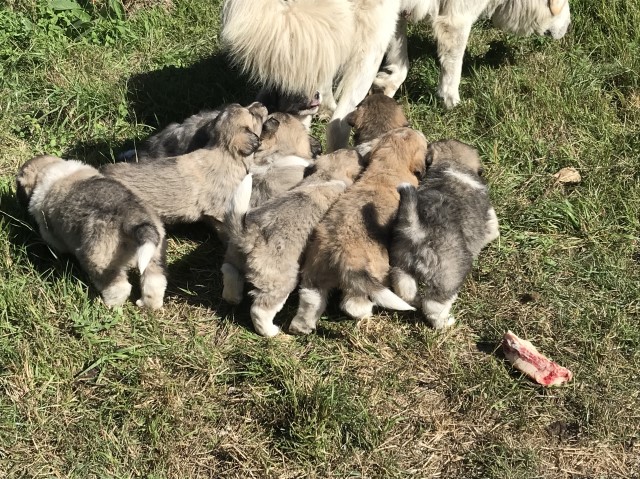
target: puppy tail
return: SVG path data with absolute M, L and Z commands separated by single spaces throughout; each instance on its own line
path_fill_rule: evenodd
M 225 213 L 225 223 L 232 239 L 240 238 L 243 233 L 243 223 L 245 215 L 249 209 L 252 190 L 252 174 L 247 174 L 234 193 Z
M 162 234 L 155 225 L 148 223 L 142 223 L 133 228 L 133 235 L 139 246 L 137 250 L 137 264 L 140 274 L 144 273 L 144 272 L 154 255 L 158 246 L 161 242 Z
M 354 272 L 347 275 L 344 282 L 349 287 L 345 288 L 359 295 L 366 296 L 377 305 L 383 308 L 404 311 L 415 311 L 415 308 L 407 303 L 373 277 L 366 271 Z
M 408 183 L 401 183 L 397 188 L 400 195 L 400 202 L 398 212 L 397 221 L 399 226 L 405 226 L 405 227 L 413 225 L 419 222 L 419 219 L 417 215 L 418 197 L 417 189 L 412 185 Z

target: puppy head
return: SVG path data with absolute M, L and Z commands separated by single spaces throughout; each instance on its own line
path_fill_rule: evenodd
M 376 163 L 381 163 L 383 167 L 388 168 L 407 169 L 420 180 L 423 176 L 429 163 L 427 155 L 428 147 L 427 140 L 421 132 L 407 127 L 392 130 L 382 136 L 377 143 L 372 149 L 370 155 L 371 163 L 371 167 Z
M 16 177 L 16 193 L 18 200 L 23 207 L 28 207 L 32 194 L 38 183 L 41 173 L 53 164 L 65 161 L 60 158 L 48 155 L 43 155 L 32 158 L 22 165 Z
M 283 155 L 293 155 L 305 158 L 310 158 L 314 157 L 314 151 L 318 149 L 319 142 L 308 134 L 306 129 L 302 123 L 294 116 L 287 113 L 277 112 L 270 115 L 264 124 L 261 137 L 261 145 L 258 151 L 258 157 L 265 157 L 274 153 L 279 153 Z M 311 142 L 312 137 L 316 145 L 313 149 Z
M 270 112 L 279 112 L 288 113 L 297 116 L 310 116 L 317 113 L 321 103 L 321 96 L 320 92 L 316 91 L 310 94 L 298 93 L 283 93 L 275 89 L 262 90 L 259 94 L 257 99 L 266 105 Z
M 446 139 L 434 142 L 429 145 L 427 153 L 427 161 L 434 166 L 440 163 L 447 162 L 458 166 L 480 176 L 483 176 L 483 169 L 480 157 L 477 150 L 473 147 L 457 140 Z
M 565 35 L 571 23 L 569 1 L 565 0 L 505 0 L 495 11 L 491 18 L 494 25 L 498 28 L 525 36 L 532 33 L 549 36 L 555 39 L 560 39 Z
M 354 129 L 354 144 L 357 145 L 374 139 L 393 129 L 409 126 L 407 119 L 400 105 L 393 99 L 381 93 L 375 93 L 366 97 L 345 119 Z
M 226 107 L 217 118 L 214 129 L 216 138 L 218 138 L 218 144 L 229 151 L 234 156 L 247 157 L 254 153 L 260 146 L 260 135 L 262 132 L 262 126 L 267 116 L 267 111 L 264 106 L 256 102 L 252 104 L 249 108 L 245 108 L 237 104 L 232 104 Z
M 329 154 L 321 156 L 317 158 L 313 167 L 313 172 L 321 176 L 325 181 L 336 180 L 342 180 L 348 185 L 352 184 L 360 174 L 364 166 L 363 162 L 357 151 L 350 149 L 341 149 Z

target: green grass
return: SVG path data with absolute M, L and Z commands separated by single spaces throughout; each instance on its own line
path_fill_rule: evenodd
M 10 0 L 0 9 L 0 440 L 0 477 L 109 477 L 118 478 L 251 477 L 640 478 L 640 0 L 572 1 L 574 29 L 564 40 L 512 37 L 479 23 L 472 33 L 461 86 L 462 104 L 446 112 L 435 98 L 438 70 L 433 39 L 427 26 L 410 28 L 411 73 L 398 96 L 414 125 L 430 139 L 453 137 L 475 144 L 481 152 L 501 226 L 501 238 L 482 253 L 453 309 L 459 321 L 453 329 L 437 334 L 417 316 L 381 315 L 359 324 L 340 315 L 334 299 L 316 335 L 267 340 L 252 333 L 246 304 L 230 309 L 221 299 L 221 245 L 203 226 L 182 227 L 170 233 L 168 301 L 163 311 L 151 314 L 128 304 L 117 310 L 106 310 L 74 260 L 54 257 L 14 198 L 13 179 L 19 165 L 33 155 L 48 152 L 100 164 L 169 122 L 227 101 L 249 101 L 257 89 L 231 68 L 218 46 L 220 2 L 208 0 L 147 0 L 82 2 Z M 496 349 L 504 330 L 512 329 L 575 373 L 567 387 L 544 390 L 512 371 Z M 565 165 L 579 169 L 583 179 L 577 186 L 559 185 L 552 175 Z M 281 315 L 289 318 L 297 304 L 294 296 Z

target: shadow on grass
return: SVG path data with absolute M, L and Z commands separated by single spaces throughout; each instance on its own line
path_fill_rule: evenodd
M 134 122 L 149 125 L 157 131 L 174 122 L 181 122 L 186 118 L 204 109 L 211 109 L 225 103 L 236 102 L 244 105 L 254 100 L 258 88 L 233 68 L 225 55 L 217 54 L 185 67 L 168 66 L 158 70 L 132 75 L 127 82 L 127 98 L 130 114 Z M 77 157 L 95 166 L 114 161 L 119 153 L 132 148 L 142 141 L 132 138 L 122 141 L 80 142 L 65 152 L 65 157 Z

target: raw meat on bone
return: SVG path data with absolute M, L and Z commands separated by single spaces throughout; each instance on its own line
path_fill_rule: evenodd
M 513 367 L 519 370 L 543 386 L 552 386 L 559 385 L 571 380 L 573 375 L 567 368 L 560 366 L 543 355 L 529 342 L 518 337 L 510 331 L 504 334 L 502 345 L 504 353 L 507 359 Z

